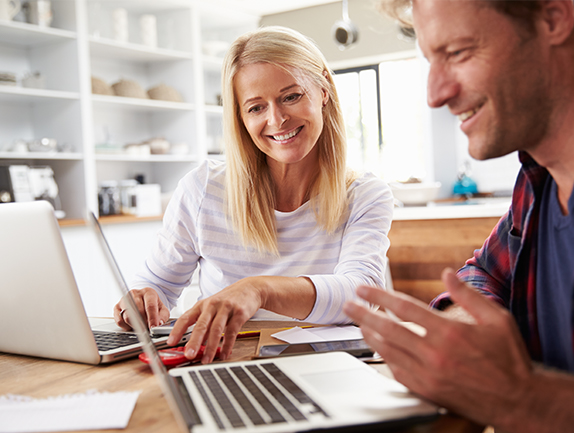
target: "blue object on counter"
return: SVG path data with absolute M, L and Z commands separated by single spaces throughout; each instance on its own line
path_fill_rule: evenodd
M 453 189 L 453 195 L 461 195 L 468 196 L 473 195 L 478 193 L 478 190 L 476 182 L 465 174 L 463 174 L 455 183 Z

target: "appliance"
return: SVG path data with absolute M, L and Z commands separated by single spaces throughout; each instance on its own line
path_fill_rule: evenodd
M 332 28 L 332 34 L 335 41 L 341 50 L 345 49 L 358 42 L 359 32 L 357 28 L 349 18 L 348 9 L 348 0 L 343 0 L 342 3 L 343 10 L 342 11 L 342 20 L 336 21 Z
M 54 178 L 54 172 L 50 166 L 5 165 L 0 165 L 0 203 L 19 202 L 28 202 L 38 200 L 45 200 L 51 203 L 55 210 L 57 218 L 65 218 L 65 212 L 61 210 L 61 206 L 58 186 Z

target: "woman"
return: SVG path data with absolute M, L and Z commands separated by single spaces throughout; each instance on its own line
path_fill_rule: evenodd
M 167 342 L 175 345 L 189 326 L 196 324 L 184 354 L 192 360 L 203 341 L 207 345 L 202 362 L 211 362 L 224 332 L 220 358 L 227 359 L 241 326 L 252 317 L 266 317 L 270 312 L 315 323 L 349 323 L 341 308 L 348 299 L 357 299 L 354 290 L 360 284 L 383 285 L 384 260 L 389 244 L 387 236 L 392 216 L 392 196 L 387 184 L 372 175 L 358 176 L 346 171 L 346 150 L 343 120 L 332 76 L 321 53 L 315 45 L 296 31 L 280 27 L 266 27 L 244 35 L 234 42 L 224 60 L 222 78 L 224 109 L 223 119 L 227 163 L 205 162 L 182 179 L 167 209 L 154 251 L 133 286 L 132 292 L 150 327 L 165 322 L 198 265 L 201 295 L 199 301 L 178 320 Z M 114 308 L 116 323 L 127 330 L 129 319 L 121 301 Z

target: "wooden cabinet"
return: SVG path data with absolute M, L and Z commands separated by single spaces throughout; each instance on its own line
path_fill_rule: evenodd
M 480 248 L 498 221 L 499 217 L 478 218 L 440 219 L 416 220 L 394 220 L 389 235 L 391 244 L 388 254 L 392 277 L 395 290 L 407 293 L 424 301 L 428 302 L 444 291 L 444 287 L 440 279 L 442 270 L 446 267 L 450 267 L 456 270 L 464 265 L 465 261 L 472 256 L 474 250 Z
M 221 108 L 218 104 L 220 91 L 220 69 L 224 50 L 207 50 L 210 42 L 230 43 L 240 34 L 257 26 L 260 18 L 231 10 L 224 11 L 207 3 L 178 0 L 151 1 L 68 0 L 52 2 L 53 20 L 49 28 L 18 21 L 0 21 L 0 72 L 14 73 L 19 79 L 17 86 L 0 85 L 0 164 L 51 165 L 60 190 L 61 204 L 67 218 L 75 219 L 83 217 L 86 207 L 96 210 L 98 185 L 104 181 L 126 179 L 142 174 L 146 182 L 160 184 L 162 193 L 170 193 L 183 175 L 212 153 L 218 157 L 222 151 Z M 99 94 L 92 94 L 92 76 L 110 85 L 124 79 L 135 82 L 145 91 L 162 84 L 175 89 L 181 96 L 181 101 L 173 101 Z M 164 154 L 126 152 L 123 146 L 159 137 L 171 142 L 171 150 Z M 59 152 L 25 152 L 23 147 L 14 145 L 19 141 L 27 142 L 45 137 L 57 139 Z M 152 15 L 156 23 L 157 45 L 146 45 L 140 30 L 140 19 L 145 15 Z M 127 18 L 127 39 L 119 40 L 112 17 L 119 8 Z M 39 72 L 44 80 L 43 88 L 22 87 L 21 79 L 25 74 Z

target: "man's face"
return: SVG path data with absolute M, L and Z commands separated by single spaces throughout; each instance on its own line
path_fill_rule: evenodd
M 481 160 L 501 156 L 516 150 L 532 150 L 545 136 L 550 114 L 548 95 L 549 72 L 547 66 L 548 55 L 536 34 L 529 35 L 512 20 L 480 1 L 458 0 L 414 0 L 413 9 L 414 24 L 420 48 L 430 63 L 430 71 L 428 81 L 428 104 L 432 107 L 448 106 L 450 111 L 461 121 L 460 128 L 469 137 L 469 153 L 475 158 Z

